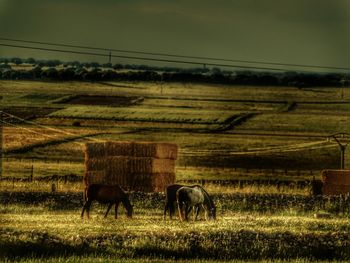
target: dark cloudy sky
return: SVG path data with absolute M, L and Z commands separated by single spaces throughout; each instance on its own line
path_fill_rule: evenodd
M 101 47 L 196 56 L 216 57 L 232 59 L 333 66 L 350 67 L 350 0 L 183 0 L 177 1 L 161 0 L 44 0 L 0 0 L 0 37 Z M 17 56 L 21 57 L 54 58 L 65 60 L 99 60 L 98 58 L 61 54 L 49 54 L 41 52 L 0 47 L 0 56 L 5 57 Z M 129 63 L 142 64 L 138 60 Z

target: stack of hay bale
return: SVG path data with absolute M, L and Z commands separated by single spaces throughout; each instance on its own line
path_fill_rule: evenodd
M 177 158 L 177 145 L 168 143 L 138 142 L 115 142 L 109 141 L 100 143 L 87 143 L 85 149 L 85 174 L 84 179 L 85 185 L 96 184 L 119 185 L 125 189 L 129 190 L 149 192 L 158 191 L 163 191 L 166 186 L 175 182 L 175 162 Z
M 337 195 L 346 194 L 350 193 L 350 170 L 326 170 L 322 172 L 322 178 L 323 186 L 322 191 L 324 195 Z

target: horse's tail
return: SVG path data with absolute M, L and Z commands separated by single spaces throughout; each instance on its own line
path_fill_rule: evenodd
M 178 210 L 179 215 L 180 219 L 180 221 L 183 221 L 182 210 L 181 203 L 180 205 L 181 201 L 179 199 L 180 194 L 180 190 L 181 188 L 177 190 L 176 193 L 176 199 Z
M 88 201 L 87 200 L 87 196 L 88 186 L 86 186 L 84 190 L 83 195 L 84 202 Z

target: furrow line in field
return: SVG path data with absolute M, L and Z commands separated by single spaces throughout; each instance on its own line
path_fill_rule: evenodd
M 180 150 L 180 154 L 186 155 L 203 156 L 214 154 L 217 156 L 219 155 L 224 156 L 238 155 L 259 154 L 270 153 L 289 152 L 305 150 L 313 150 L 317 149 L 337 147 L 338 146 L 333 144 L 327 145 L 322 145 L 329 142 L 314 142 L 312 143 L 305 143 L 296 145 L 292 145 L 285 147 L 272 147 L 260 148 L 244 151 L 236 151 L 214 150 L 204 150 L 192 151 Z

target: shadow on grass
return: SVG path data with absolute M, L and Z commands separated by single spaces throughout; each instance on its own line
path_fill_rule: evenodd
M 301 234 L 286 232 L 276 232 L 272 233 L 246 230 L 236 231 L 194 232 L 171 234 L 138 235 L 132 234 L 105 234 L 81 236 L 63 239 L 45 232 L 32 231 L 22 232 L 11 229 L 0 230 L 0 258 L 12 260 L 28 258 L 39 258 L 48 257 L 53 258 L 77 256 L 87 257 L 92 256 L 107 257 L 164 259 L 211 259 L 230 260 L 234 259 L 245 260 L 279 259 L 290 260 L 302 258 L 316 260 L 350 260 L 350 255 L 349 245 L 350 237 L 349 233 Z

